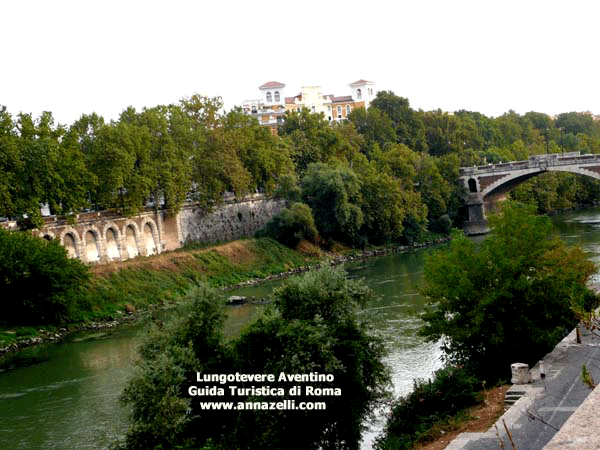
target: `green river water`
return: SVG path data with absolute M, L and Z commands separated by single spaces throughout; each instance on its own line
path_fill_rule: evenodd
M 122 437 L 128 426 L 128 410 L 120 405 L 118 398 L 133 370 L 132 364 L 136 357 L 136 348 L 143 334 L 143 325 L 123 325 L 116 330 L 72 335 L 62 343 L 24 350 L 6 363 L 0 370 L 0 449 L 105 449 Z M 373 326 L 374 331 L 384 338 L 389 354 L 386 360 L 392 371 L 395 394 L 406 394 L 411 390 L 414 378 L 427 378 L 441 365 L 439 348 L 435 344 L 425 343 L 415 334 L 420 324 L 416 314 L 424 307 L 424 300 L 417 292 L 422 276 L 424 257 L 432 249 L 419 249 L 414 251 L 349 263 L 344 266 L 351 277 L 363 279 L 380 296 L 362 312 Z M 600 264 L 600 209 L 595 208 L 552 217 L 557 229 L 567 242 L 581 245 L 593 261 Z M 229 309 L 228 333 L 233 334 L 261 311 L 259 306 L 246 305 Z M 239 290 L 232 294 L 260 296 L 268 293 L 273 286 L 263 285 L 258 287 Z M 368 450 L 381 424 L 365 434 L 363 450 Z M 600 282 L 599 276 L 593 281 Z

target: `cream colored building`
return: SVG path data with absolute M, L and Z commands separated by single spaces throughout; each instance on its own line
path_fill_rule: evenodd
M 345 120 L 353 109 L 361 107 L 368 108 L 376 94 L 375 83 L 361 79 L 349 85 L 351 89 L 351 95 L 341 96 L 336 96 L 332 94 L 323 94 L 320 86 L 303 86 L 299 94 L 291 97 L 284 97 L 285 84 L 274 81 L 268 82 L 259 87 L 261 98 L 256 100 L 248 100 L 243 103 L 243 110 L 248 114 L 255 116 L 262 125 L 269 126 L 276 134 L 277 127 L 283 123 L 285 111 L 300 111 L 306 107 L 311 113 L 322 114 L 328 121 L 335 122 Z

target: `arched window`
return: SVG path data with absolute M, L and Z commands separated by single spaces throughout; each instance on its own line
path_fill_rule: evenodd
M 337 113 L 338 119 L 341 119 L 342 117 L 342 108 L 341 106 L 337 106 Z
M 472 193 L 476 193 L 477 191 L 477 184 L 475 179 L 471 178 L 468 181 L 469 191 Z
M 357 99 L 361 100 L 360 99 L 362 98 L 362 94 L 361 89 L 357 89 Z
M 348 117 L 351 111 L 351 109 L 350 105 L 346 105 L 346 116 Z
M 280 95 L 279 91 L 275 91 L 274 94 L 274 100 L 275 102 L 279 102 L 280 100 Z
M 266 100 L 268 103 L 272 102 L 272 94 L 271 92 L 267 92 L 266 96 Z

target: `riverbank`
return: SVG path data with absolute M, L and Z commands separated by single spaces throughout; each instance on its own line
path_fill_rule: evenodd
M 296 249 L 290 249 L 270 239 L 247 239 L 204 248 L 185 248 L 152 256 L 91 267 L 92 277 L 82 301 L 70 322 L 60 327 L 28 327 L 0 329 L 0 356 L 42 343 L 59 342 L 69 333 L 81 331 L 114 328 L 121 323 L 135 320 L 140 312 L 176 303 L 187 290 L 201 282 L 225 290 L 255 285 L 268 281 L 289 277 L 326 264 L 338 265 L 344 262 L 409 251 L 414 249 L 438 244 L 448 241 L 450 237 L 439 237 L 409 246 L 391 246 L 383 248 L 360 250 L 339 246 L 327 251 L 303 241 Z

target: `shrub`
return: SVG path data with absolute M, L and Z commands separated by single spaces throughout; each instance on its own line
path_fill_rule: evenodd
M 157 326 L 141 350 L 139 370 L 124 392 L 123 400 L 132 407 L 133 421 L 124 445 L 128 450 L 152 448 L 204 448 L 211 442 L 214 449 L 251 449 L 278 450 L 290 447 L 290 436 L 295 447 L 308 450 L 325 449 L 358 450 L 364 421 L 385 398 L 389 377 L 382 359 L 384 349 L 381 340 L 368 333 L 365 324 L 359 321 L 357 308 L 373 295 L 364 284 L 346 278 L 341 270 L 330 267 L 290 280 L 276 292 L 272 308 L 245 329 L 238 338 L 225 340 L 222 328 L 224 317 L 221 294 L 202 286 L 191 292 L 174 323 Z M 282 388 L 277 394 L 231 392 L 229 387 L 264 386 L 260 381 L 244 384 L 230 381 L 226 384 L 213 383 L 225 391 L 190 397 L 188 389 L 196 377 L 196 372 L 207 374 L 327 374 L 333 378 L 329 381 L 317 380 L 308 384 L 314 387 L 338 389 L 339 393 L 318 398 L 305 391 L 306 384 L 298 383 L 301 391 L 292 395 L 290 383 L 277 379 L 267 382 L 268 388 Z M 284 400 L 326 402 L 326 410 L 205 410 L 203 402 L 280 402 Z
M 395 449 L 393 450 L 410 449 L 414 443 L 424 436 L 433 425 L 450 417 L 478 402 L 481 385 L 478 379 L 468 373 L 465 369 L 455 368 L 444 368 L 435 373 L 433 379 L 415 381 L 412 393 L 396 401 L 382 435 L 377 441 L 376 448 L 380 450 Z
M 309 206 L 303 203 L 294 203 L 289 207 L 284 209 L 267 223 L 263 229 L 259 230 L 256 234 L 257 237 L 270 237 L 287 246 L 293 248 L 302 240 L 305 239 L 314 242 L 318 235 L 311 209 Z
M 77 260 L 68 258 L 66 251 L 57 241 L 48 241 L 23 232 L 10 232 L 0 228 L 0 290 L 2 294 L 2 311 L 1 320 L 8 325 L 24 325 L 57 324 L 67 319 L 70 307 L 75 301 L 78 294 L 78 288 L 87 280 L 89 275 L 87 267 Z

